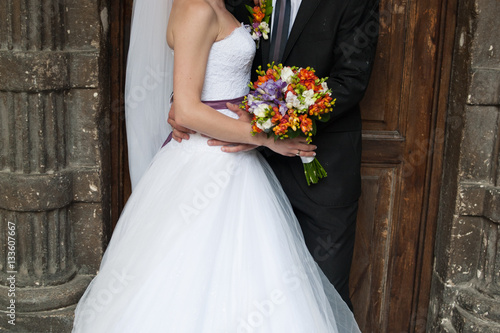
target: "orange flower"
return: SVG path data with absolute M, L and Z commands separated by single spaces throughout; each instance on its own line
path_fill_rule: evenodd
M 299 115 L 300 123 L 300 127 L 302 131 L 304 134 L 308 134 L 311 130 L 312 132 L 313 125 L 312 120 L 305 114 L 300 116 Z
M 255 82 L 253 88 L 255 89 L 260 85 L 266 82 L 270 79 L 268 76 L 258 76 L 258 80 L 256 81 Z
M 300 124 L 300 120 L 299 119 L 295 113 L 291 113 L 289 119 L 289 127 L 290 127 L 295 131 Z
M 315 87 L 315 84 L 313 80 L 308 79 L 303 82 L 301 82 L 306 88 L 308 90 L 312 89 L 313 91 Z
M 308 67 L 309 68 L 302 68 L 298 73 L 298 77 L 300 80 L 301 81 L 305 81 L 310 80 L 314 82 L 314 81 L 318 79 L 318 77 L 314 74 L 314 70 L 313 70 Z
M 264 14 L 259 6 L 255 6 L 253 9 L 254 13 L 253 12 L 253 16 L 256 21 L 260 23 L 264 18 L 265 16 L 265 14 Z
M 271 118 L 271 122 L 274 124 L 276 124 L 280 122 L 282 117 L 280 113 L 278 112 Z
M 262 131 L 257 125 L 257 123 L 254 123 L 252 126 L 252 131 L 255 133 L 261 133 Z
M 287 137 L 286 133 L 288 128 L 288 124 L 287 123 L 283 123 L 278 125 L 274 127 L 273 126 L 273 130 L 275 134 L 275 135 L 280 136 Z

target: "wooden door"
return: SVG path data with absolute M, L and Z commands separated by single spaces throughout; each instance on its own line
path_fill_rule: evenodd
M 369 88 L 362 103 L 363 133 L 362 178 L 362 194 L 359 208 L 355 250 L 350 282 L 351 292 L 356 317 L 363 332 L 424 332 L 425 328 L 429 298 L 435 228 L 442 160 L 442 148 L 444 140 L 444 120 L 450 73 L 455 21 L 456 0 L 438 0 L 408 1 L 402 0 L 380 0 L 380 34 L 375 65 Z
M 110 3 L 110 58 L 111 105 L 110 126 L 111 172 L 111 218 L 113 229 L 127 200 L 131 193 L 131 185 L 128 168 L 128 159 L 126 138 L 124 100 L 125 74 L 128 46 L 130 34 L 131 21 L 133 0 L 111 0 Z
M 430 285 L 435 227 L 441 170 L 444 119 L 449 81 L 456 11 L 456 0 L 426 0 L 409 2 L 405 0 L 380 0 L 380 37 L 374 70 L 369 88 L 362 104 L 363 134 L 362 196 L 360 200 L 355 251 L 351 277 L 351 291 L 356 317 L 363 332 L 425 332 Z M 111 0 L 112 124 L 111 139 L 112 161 L 112 219 L 115 223 L 130 193 L 130 182 L 128 177 L 123 102 L 124 75 L 130 23 L 132 0 Z

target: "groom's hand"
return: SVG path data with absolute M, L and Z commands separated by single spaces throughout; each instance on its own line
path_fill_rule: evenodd
M 249 144 L 233 143 L 219 140 L 215 139 L 211 139 L 208 141 L 208 145 L 213 146 L 222 146 L 221 150 L 230 153 L 234 153 L 244 151 L 248 151 L 256 148 L 257 146 Z M 226 103 L 227 108 L 231 111 L 235 113 L 239 116 L 239 120 L 249 122 L 251 122 L 251 117 L 249 113 L 245 111 L 240 109 L 237 105 L 230 103 Z
M 172 104 L 168 117 L 168 122 L 172 127 L 173 128 L 172 137 L 175 141 L 180 142 L 183 140 L 188 140 L 189 138 L 189 134 L 195 134 L 196 132 L 189 129 L 181 126 L 176 123 L 175 118 L 175 113 L 174 109 L 173 104 Z

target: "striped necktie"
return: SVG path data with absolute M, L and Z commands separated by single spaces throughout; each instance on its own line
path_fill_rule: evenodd
M 288 36 L 290 22 L 291 4 L 291 0 L 277 0 L 275 6 L 274 11 L 273 24 L 272 39 L 270 47 L 270 60 L 279 63 L 282 59 L 283 55 Z

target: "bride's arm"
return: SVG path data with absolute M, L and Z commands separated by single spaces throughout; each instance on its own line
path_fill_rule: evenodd
M 306 143 L 304 138 L 297 138 L 297 140 L 280 140 L 276 141 L 272 138 L 268 138 L 263 134 L 251 136 L 251 124 L 247 122 L 233 119 L 224 115 L 201 102 L 201 96 L 206 68 L 209 54 L 212 45 L 221 33 L 217 17 L 211 6 L 203 1 L 181 2 L 174 16 L 170 26 L 173 39 L 173 46 L 175 50 L 174 65 L 174 86 L 175 96 L 174 100 L 175 118 L 177 124 L 216 139 L 229 142 L 237 142 L 256 145 L 264 145 L 283 155 L 293 156 L 299 151 L 312 151 L 315 147 Z

